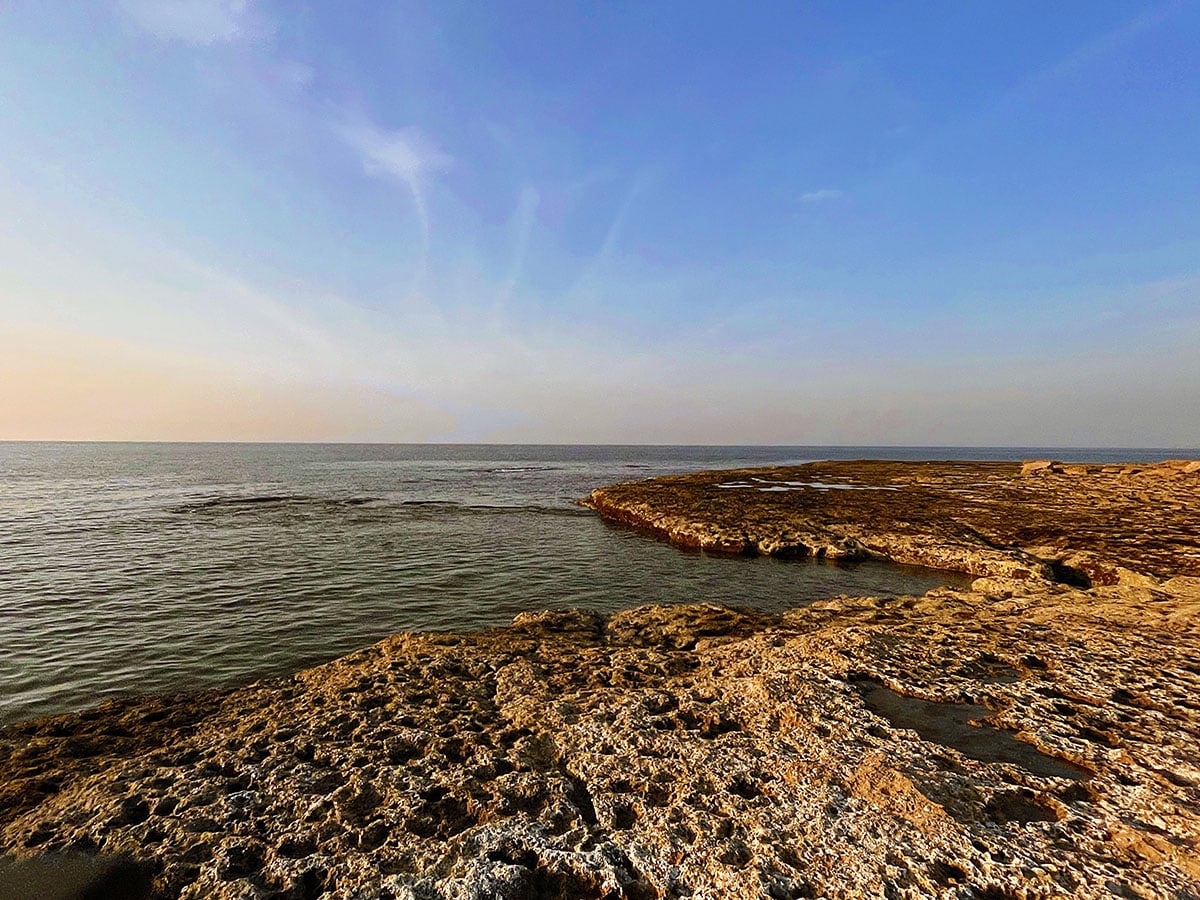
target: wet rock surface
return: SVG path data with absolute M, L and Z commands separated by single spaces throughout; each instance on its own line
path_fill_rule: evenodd
M 13 726 L 0 733 L 0 849 L 20 857 L 59 852 L 130 856 L 151 866 L 157 897 L 473 898 L 1140 897 L 1179 900 L 1200 895 L 1200 579 L 1184 564 L 1195 547 L 1161 537 L 1185 533 L 1189 515 L 1138 513 L 1075 542 L 1070 531 L 1052 532 L 1051 513 L 1070 521 L 1067 479 L 1078 489 L 1078 521 L 1087 525 L 1108 472 L 1069 473 L 972 464 L 949 468 L 954 478 L 904 467 L 925 498 L 914 506 L 903 490 L 878 492 L 908 508 L 862 530 L 843 507 L 819 521 L 832 546 L 849 537 L 881 549 L 878 533 L 908 535 L 932 553 L 996 552 L 1015 568 L 977 579 L 969 590 L 938 589 L 921 598 L 834 598 L 777 617 L 711 606 L 641 607 L 606 618 L 582 613 L 523 614 L 506 628 L 481 633 L 400 635 L 321 667 L 231 692 L 140 698 Z M 745 533 L 770 546 L 769 513 L 781 541 L 816 532 L 784 502 L 804 491 L 746 491 Z M 997 493 L 1033 491 L 1049 479 L 1035 542 L 1006 541 Z M 619 488 L 623 502 L 678 503 L 669 515 L 705 522 L 682 498 L 707 496 L 684 478 L 674 493 L 660 481 Z M 996 488 L 955 509 L 985 509 L 990 518 L 946 518 L 931 478 Z M 775 471 L 700 476 L 717 496 L 709 522 L 726 534 L 738 489 L 713 486 L 752 477 L 785 480 Z M 1048 560 L 1071 560 L 1113 572 L 1113 583 L 1063 584 Z M 1180 471 L 1154 487 L 1190 504 L 1195 475 Z M 813 493 L 837 502 L 877 492 L 828 488 Z M 900 471 L 882 463 L 878 483 L 896 486 Z M 808 469 L 791 481 L 830 477 Z M 993 545 L 971 543 L 971 528 Z M 1006 528 L 1024 528 L 1019 510 Z

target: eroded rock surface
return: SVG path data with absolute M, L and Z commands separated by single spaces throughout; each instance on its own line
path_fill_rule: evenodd
M 916 599 L 835 598 L 777 617 L 710 606 L 642 607 L 607 618 L 581 613 L 522 614 L 510 627 L 481 633 L 400 635 L 324 666 L 230 692 L 133 699 L 0 731 L 0 847 L 21 856 L 56 851 L 130 854 L 152 864 L 162 897 L 626 898 L 941 897 L 949 898 L 1140 897 L 1180 900 L 1200 895 L 1200 580 L 1160 568 L 1190 551 L 1153 543 L 1185 515 L 1141 534 L 1154 565 L 1136 569 L 1135 543 L 1111 528 L 1078 545 L 1044 525 L 1033 545 L 1107 565 L 1119 582 L 1082 588 L 1054 581 L 1049 552 L 1010 547 L 978 522 L 939 519 L 931 478 L 958 488 L 1003 479 L 1013 493 L 1046 479 L 1098 480 L 1109 474 L 1020 473 L 971 463 L 944 476 L 907 471 L 924 499 L 914 506 L 900 491 L 879 492 L 909 504 L 887 530 L 974 553 L 965 528 L 976 528 L 1006 559 L 1043 561 L 1022 574 L 978 578 L 970 590 L 942 589 Z M 772 539 L 761 516 L 796 491 L 746 492 L 747 534 Z M 780 541 L 811 526 L 779 512 Z M 1055 485 L 1048 509 L 1068 518 L 1067 487 Z M 717 475 L 716 483 L 782 476 L 774 471 Z M 974 489 L 979 507 L 1000 512 L 993 494 Z M 870 492 L 826 488 L 818 497 L 863 496 Z M 667 503 L 674 494 L 653 482 L 641 485 Z
M 1040 461 L 1029 463 L 830 461 L 794 467 L 695 473 L 596 489 L 586 501 L 604 517 L 655 532 L 682 546 L 712 551 L 852 559 L 872 556 L 974 574 L 1073 581 L 1079 584 L 1117 584 L 1123 576 L 1200 576 L 1200 461 L 1170 461 L 1157 465 L 1087 465 Z

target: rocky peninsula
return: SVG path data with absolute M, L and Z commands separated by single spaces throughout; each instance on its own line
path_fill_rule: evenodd
M 229 692 L 129 699 L 0 731 L 0 849 L 21 858 L 49 853 L 125 854 L 145 865 L 157 896 L 197 898 L 686 898 L 933 897 L 1008 900 L 1061 897 L 1195 898 L 1200 895 L 1200 463 L 1087 467 L 1043 461 L 1028 464 L 855 462 L 677 476 L 598 489 L 586 501 L 604 517 L 697 550 L 842 560 L 873 558 L 945 568 L 978 576 L 968 590 L 938 589 L 922 597 L 834 598 L 776 616 L 706 605 L 637 608 L 608 617 L 583 612 L 522 614 L 508 627 L 475 634 L 402 634 L 323 666 Z

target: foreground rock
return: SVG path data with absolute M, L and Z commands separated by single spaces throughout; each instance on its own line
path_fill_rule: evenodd
M 1200 890 L 1200 578 L 1137 569 L 1133 543 L 1103 533 L 1076 549 L 1067 533 L 1037 532 L 1039 550 L 1005 546 L 976 523 L 938 519 L 931 489 L 923 519 L 929 551 L 965 552 L 971 526 L 1006 559 L 1030 560 L 1022 577 L 980 577 L 969 591 L 939 590 L 921 598 L 831 600 L 775 617 L 708 606 L 642 607 L 606 619 L 582 613 L 522 615 L 508 628 L 470 635 L 402 635 L 296 677 L 228 692 L 133 700 L 17 726 L 0 733 L 0 847 L 21 855 L 67 850 L 130 854 L 151 864 L 159 897 L 625 898 L 856 897 L 1195 897 Z M 1068 565 L 1045 548 L 1113 574 L 1114 582 L 1084 589 L 1046 579 Z M 1152 560 L 1184 559 L 1197 548 L 1155 545 L 1161 530 L 1142 533 Z M 1100 479 L 1102 474 L 1005 474 L 984 466 L 975 479 Z M 757 491 L 746 491 L 747 533 L 768 542 Z M 780 512 L 781 541 L 816 526 Z M 673 495 L 656 482 L 641 486 L 667 503 Z M 886 522 L 913 521 L 916 508 Z M 1065 510 L 1067 488 L 1053 488 Z

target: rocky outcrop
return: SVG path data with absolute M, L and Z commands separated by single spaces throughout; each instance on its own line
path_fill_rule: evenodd
M 655 533 L 682 547 L 708 551 L 838 559 L 880 558 L 985 576 L 1063 580 L 1077 584 L 1114 584 L 1141 576 L 1200 575 L 1200 463 L 1172 461 L 1158 465 L 1066 465 L 1057 462 L 1003 463 L 830 462 L 783 468 L 694 473 L 597 489 L 584 501 L 604 517 Z
M 1180 900 L 1200 890 L 1200 576 L 1128 568 L 1134 545 L 1112 532 L 1086 536 L 1077 551 L 1068 533 L 1041 532 L 1034 546 L 1081 553 L 1127 573 L 1121 583 L 1081 588 L 1055 580 L 1049 553 L 1019 550 L 1050 568 L 977 579 L 969 590 L 941 589 L 915 599 L 836 598 L 776 616 L 704 605 L 638 608 L 607 617 L 582 613 L 523 614 L 509 627 L 477 634 L 403 634 L 329 664 L 236 691 L 125 700 L 82 713 L 39 720 L 0 731 L 0 847 L 21 856 L 57 851 L 129 855 L 148 862 L 161 897 L 624 898 L 940 897 L 953 898 L 1147 897 Z M 940 522 L 931 479 L 948 477 L 907 469 L 921 504 L 901 491 L 880 491 L 904 506 L 885 531 L 975 552 L 966 529 L 976 528 L 1001 556 L 1013 550 L 979 520 Z M 962 467 L 944 489 L 1003 478 L 1009 483 L 1081 476 L 1053 472 L 1022 479 L 1018 468 Z M 825 527 L 832 547 L 845 537 L 874 541 L 873 529 L 844 534 L 832 514 L 811 527 L 779 511 L 782 542 Z M 769 541 L 758 496 L 777 502 L 804 492 L 748 492 L 746 535 Z M 1191 550 L 1160 545 L 1161 529 L 1140 534 L 1155 563 Z M 696 477 L 717 484 L 779 474 Z M 674 515 L 701 524 L 702 518 L 680 500 Z M 1054 488 L 1047 510 L 1066 504 L 1066 488 Z M 658 503 L 671 503 L 672 492 L 651 481 Z M 818 499 L 868 494 L 824 488 Z M 676 497 L 703 497 L 683 480 Z M 990 509 L 1001 488 L 974 501 Z M 1103 555 L 1110 546 L 1129 551 L 1112 561 Z
M 1200 473 L 1200 460 L 1169 460 L 1154 464 L 1132 464 L 1110 465 L 1066 464 L 1059 461 L 1049 460 L 1025 461 L 1021 466 L 1022 476 L 1041 474 L 1062 474 L 1094 476 L 1098 474 L 1104 476 L 1131 476 L 1131 475 L 1174 478 L 1179 476 Z

